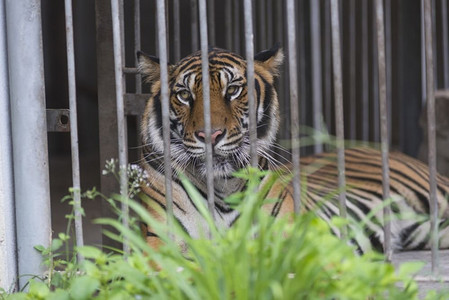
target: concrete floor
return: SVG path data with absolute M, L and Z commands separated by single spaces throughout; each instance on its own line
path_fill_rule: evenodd
M 424 262 L 425 264 L 415 278 L 420 288 L 420 297 L 423 298 L 429 291 L 434 290 L 449 290 L 449 250 L 440 250 L 439 253 L 438 267 L 441 280 L 428 280 L 431 274 L 431 251 L 412 251 L 397 253 L 394 254 L 392 259 L 395 266 L 399 266 L 406 262 Z

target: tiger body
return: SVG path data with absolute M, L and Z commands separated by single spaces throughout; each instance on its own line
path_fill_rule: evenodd
M 209 52 L 210 94 L 215 204 L 216 225 L 223 227 L 230 227 L 240 215 L 223 200 L 228 196 L 245 188 L 246 181 L 233 177 L 232 173 L 250 164 L 248 101 L 246 79 L 246 62 L 242 57 L 222 49 L 212 48 Z M 206 165 L 201 58 L 201 54 L 196 52 L 174 65 L 169 65 L 170 141 L 171 166 L 173 170 L 173 214 L 181 226 L 193 237 L 199 237 L 207 231 L 207 224 L 189 197 L 178 177 L 179 172 L 185 174 L 202 195 L 207 199 Z M 393 151 L 389 155 L 391 178 L 390 183 L 393 213 L 400 215 L 409 215 L 406 219 L 392 219 L 392 237 L 395 250 L 425 249 L 430 247 L 429 236 L 430 229 L 429 178 L 427 166 L 412 158 Z M 356 221 L 366 221 L 364 232 L 368 242 L 354 241 L 361 252 L 374 248 L 382 252 L 384 242 L 382 222 L 383 218 L 382 173 L 381 156 L 379 151 L 367 148 L 355 148 L 345 150 L 346 176 L 346 199 L 348 215 Z M 142 191 L 151 198 L 154 205 L 166 209 L 162 127 L 161 96 L 159 71 L 159 59 L 140 53 L 139 58 L 139 69 L 151 85 L 151 93 L 142 120 L 143 161 L 142 167 L 147 174 L 148 182 L 142 186 Z M 256 146 L 260 170 L 290 169 L 289 165 L 280 165 L 274 157 L 275 140 L 279 125 L 279 106 L 274 82 L 283 59 L 282 49 L 275 47 L 256 55 L 254 60 L 257 131 Z M 337 162 L 335 152 L 301 158 L 301 175 L 306 181 L 306 189 L 302 192 L 301 209 L 314 211 L 320 217 L 327 221 L 339 214 Z M 263 208 L 273 216 L 281 216 L 293 213 L 293 186 L 280 179 L 270 189 L 265 197 L 279 199 L 277 203 L 265 204 Z M 439 206 L 441 248 L 449 248 L 449 230 L 446 223 L 449 219 L 448 197 L 449 193 L 449 179 L 437 175 L 437 195 Z M 143 230 L 149 244 L 157 248 L 160 241 L 146 226 Z M 148 211 L 158 220 L 165 221 L 165 215 L 159 210 L 148 204 Z M 269 172 L 260 184 L 265 184 L 271 176 Z M 374 214 L 373 218 L 365 220 L 370 211 Z

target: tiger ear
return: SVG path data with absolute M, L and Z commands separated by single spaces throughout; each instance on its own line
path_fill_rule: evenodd
M 282 65 L 284 58 L 284 56 L 282 48 L 280 48 L 280 44 L 276 43 L 272 48 L 265 50 L 262 51 L 255 55 L 254 59 L 256 64 L 258 64 L 262 66 L 275 76 L 279 76 L 279 69 L 280 65 Z
M 137 51 L 138 65 L 138 69 L 139 73 L 146 77 L 146 81 L 150 83 L 154 83 L 160 79 L 160 62 L 159 58 L 151 55 L 149 55 L 141 51 Z M 169 75 L 173 67 L 173 65 L 169 63 L 168 66 Z

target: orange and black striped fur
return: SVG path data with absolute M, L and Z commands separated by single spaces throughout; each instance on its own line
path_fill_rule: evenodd
M 227 196 L 244 188 L 246 182 L 231 175 L 234 171 L 249 165 L 248 104 L 246 74 L 246 61 L 238 55 L 221 49 L 213 48 L 209 50 L 210 93 L 215 197 L 215 210 L 219 226 L 231 226 L 238 216 L 238 212 L 230 208 L 223 200 Z M 174 216 L 191 236 L 196 237 L 208 227 L 179 181 L 177 174 L 182 171 L 206 198 L 206 179 L 201 54 L 196 52 L 174 65 L 169 65 L 169 88 L 171 145 L 169 149 L 173 171 L 173 202 Z M 418 161 L 402 154 L 394 152 L 390 154 L 392 207 L 394 212 L 400 215 L 417 216 L 394 220 L 392 224 L 393 243 L 396 250 L 429 248 L 429 200 L 428 167 Z M 367 222 L 365 230 L 367 242 L 354 241 L 362 252 L 368 249 L 366 243 L 382 252 L 383 244 L 382 213 L 382 184 L 381 159 L 379 151 L 366 148 L 355 148 L 345 150 L 346 164 L 346 198 L 349 216 L 356 220 L 361 220 L 372 211 L 377 208 L 374 218 Z M 160 66 L 157 58 L 139 52 L 139 68 L 151 86 L 151 95 L 146 106 L 142 121 L 143 161 L 142 165 L 148 176 L 148 183 L 141 188 L 153 200 L 153 204 L 165 208 L 165 194 L 160 80 L 159 79 Z M 281 167 L 274 158 L 275 139 L 279 124 L 279 104 L 273 83 L 283 59 L 282 49 L 275 47 L 255 55 L 255 88 L 257 107 L 257 149 L 260 169 L 275 169 Z M 301 158 L 301 171 L 308 184 L 302 202 L 303 208 L 315 211 L 321 218 L 328 220 L 339 213 L 338 207 L 336 154 L 330 153 Z M 281 201 L 263 207 L 274 216 L 293 213 L 292 187 L 280 181 L 271 188 L 267 198 L 277 197 Z M 442 248 L 449 248 L 449 228 L 445 225 L 449 218 L 448 198 L 449 192 L 449 179 L 438 176 L 438 189 L 439 215 L 441 219 L 440 244 Z M 145 227 L 148 243 L 157 248 L 159 239 Z M 157 219 L 164 220 L 164 216 L 149 205 L 148 209 Z M 334 195 L 330 200 L 324 201 L 330 195 Z

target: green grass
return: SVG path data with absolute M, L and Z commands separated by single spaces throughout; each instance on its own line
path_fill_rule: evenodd
M 96 223 L 113 226 L 119 234 L 109 231 L 104 233 L 110 237 L 121 241 L 125 235 L 131 249 L 130 255 L 115 251 L 104 252 L 95 247 L 87 246 L 76 249 L 74 253 L 68 253 L 64 246 L 68 241 L 68 233 L 59 236 L 49 248 L 38 247 L 44 256 L 44 260 L 50 270 L 48 277 L 31 279 L 28 291 L 14 294 L 0 293 L 0 299 L 199 299 L 403 299 L 417 299 L 417 285 L 411 278 L 421 265 L 405 264 L 397 271 L 390 263 L 385 263 L 382 255 L 372 252 L 358 257 L 354 248 L 331 233 L 328 225 L 311 213 L 283 218 L 272 218 L 260 209 L 264 198 L 264 191 L 257 189 L 260 182 L 260 171 L 248 170 L 237 174 L 248 179 L 248 185 L 245 191 L 232 197 L 232 201 L 241 212 L 241 216 L 231 229 L 225 230 L 215 227 L 204 201 L 189 182 L 182 180 L 193 200 L 209 223 L 212 230 L 201 239 L 192 239 L 174 222 L 171 228 L 154 220 L 138 202 L 127 199 L 133 216 L 130 228 L 124 228 L 119 219 L 100 219 Z M 157 252 L 147 245 L 138 228 L 140 219 L 150 225 L 165 243 Z M 108 200 L 117 212 L 122 198 L 118 195 L 114 195 Z M 188 250 L 184 253 L 179 250 L 178 242 L 185 241 Z M 102 195 L 94 190 L 83 195 L 94 198 Z M 80 253 L 85 258 L 81 262 L 76 260 L 76 253 Z M 428 299 L 438 299 L 445 296 L 433 294 Z M 336 219 L 334 224 L 344 224 L 343 220 Z M 141 195 L 144 202 L 150 200 Z

